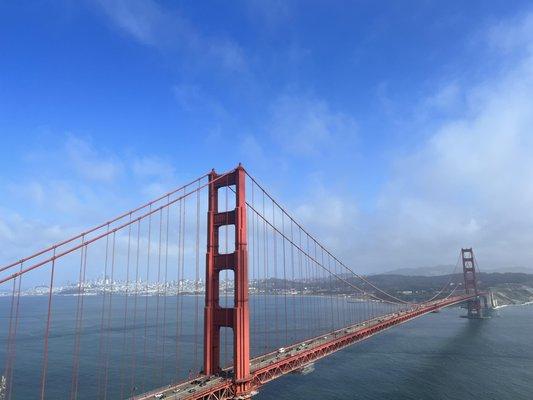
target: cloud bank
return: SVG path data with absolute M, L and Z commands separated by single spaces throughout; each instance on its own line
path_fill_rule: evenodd
M 454 264 L 460 247 L 475 247 L 482 266 L 489 268 L 521 266 L 533 268 L 533 213 L 530 208 L 533 203 L 533 47 L 530 40 L 533 36 L 533 16 L 529 14 L 523 18 L 493 27 L 484 35 L 486 47 L 498 61 L 500 68 L 493 74 L 474 84 L 467 82 L 456 82 L 446 85 L 423 101 L 427 119 L 438 116 L 440 122 L 421 136 L 425 138 L 416 149 L 394 160 L 389 179 L 380 191 L 374 212 L 360 213 L 353 218 L 338 218 L 336 226 L 328 227 L 335 218 L 329 218 L 322 225 L 306 215 L 315 215 L 321 210 L 333 207 L 340 215 L 353 216 L 353 199 L 348 198 L 340 203 L 335 196 L 308 204 L 301 216 L 315 226 L 315 231 L 326 232 L 327 240 L 342 253 L 344 259 L 366 271 L 441 264 Z

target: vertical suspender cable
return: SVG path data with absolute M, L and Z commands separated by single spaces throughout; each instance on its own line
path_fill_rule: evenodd
M 44 342 L 44 346 L 43 365 L 41 379 L 41 387 L 40 396 L 41 400 L 45 399 L 46 376 L 47 372 L 48 354 L 49 334 L 51 317 L 53 288 L 55 268 L 55 248 L 54 250 L 54 258 L 52 261 L 51 268 L 49 289 L 48 302 L 48 307 L 46 324 Z
M 184 198 L 183 202 L 181 222 L 181 247 L 180 251 L 181 261 L 180 263 L 181 267 L 181 277 L 183 283 L 185 279 L 185 245 L 186 223 L 186 208 L 187 204 L 186 202 L 186 198 Z M 183 320 L 184 298 L 183 293 L 180 297 L 180 318 L 181 318 L 179 326 L 179 340 L 180 342 L 183 330 Z
M 76 351 L 78 355 L 77 361 L 76 380 L 75 379 L 74 394 L 76 400 L 77 396 L 79 384 L 79 368 L 80 358 L 81 336 L 83 332 L 84 311 L 85 291 L 86 274 L 87 266 L 88 250 L 89 250 L 88 246 L 85 246 L 84 258 L 83 263 L 83 268 L 82 283 L 83 287 L 81 293 L 80 317 L 79 330 L 79 335 L 80 339 L 78 343 Z
M 299 250 L 298 255 L 299 263 L 298 282 L 300 283 L 299 287 L 300 301 L 300 321 L 298 325 L 300 329 L 304 329 L 304 316 L 305 312 L 304 301 L 304 293 L 303 289 L 304 285 L 303 284 L 304 280 L 302 268 L 303 268 L 302 257 L 302 252 L 303 251 Z M 299 228 L 299 246 L 302 250 L 302 232 Z
M 319 298 L 315 298 L 316 307 L 316 311 L 315 315 L 317 316 L 317 331 L 321 331 L 321 317 L 320 304 L 321 302 Z M 314 284 L 315 284 L 318 289 L 319 287 L 318 273 L 318 269 L 317 262 L 316 261 L 313 262 L 314 270 Z M 314 259 L 317 260 L 317 246 L 315 241 L 314 244 Z
M 18 322 L 18 313 L 20 298 L 20 294 L 22 275 L 13 279 L 13 283 L 10 308 L 9 325 L 5 366 L 6 392 L 6 399 L 10 400 L 13 392 L 13 380 L 14 370 L 15 354 L 16 334 Z M 19 271 L 22 271 L 23 267 L 23 263 L 21 261 Z M 18 284 L 18 291 L 17 288 L 17 282 Z
M 9 321 L 9 325 L 6 350 L 6 355 L 4 371 L 4 376 L 7 382 L 10 382 L 10 377 L 12 372 L 11 367 L 11 356 L 13 336 L 13 332 L 14 326 L 13 327 L 14 311 L 15 299 L 16 287 L 17 279 L 21 279 L 21 277 L 13 278 L 13 283 L 11 299 Z M 11 385 L 7 385 L 6 389 L 8 397 L 11 389 Z
M 284 291 L 284 303 L 285 325 L 285 344 L 288 344 L 288 323 L 287 300 L 287 285 L 286 262 L 286 240 L 282 237 L 283 249 L 283 269 Z M 283 236 L 285 233 L 285 227 L 284 214 L 282 214 L 282 228 Z
M 196 194 L 196 224 L 195 247 L 195 323 L 195 333 L 194 331 L 195 339 L 195 362 L 195 372 L 198 372 L 198 364 L 199 328 L 198 326 L 199 322 L 199 312 L 200 314 L 199 305 L 199 264 L 200 260 L 199 247 L 200 209 L 200 195 L 199 188 Z
M 311 327 L 312 329 L 312 319 L 314 314 L 312 311 L 312 300 L 311 293 L 306 297 L 307 309 L 307 313 L 308 317 L 307 322 L 307 328 L 306 326 L 308 332 L 312 332 Z M 306 257 L 306 269 L 305 267 L 306 275 L 306 285 L 308 288 L 308 292 L 312 293 L 310 289 L 311 284 L 310 277 L 310 261 L 309 257 Z M 308 255 L 310 250 L 309 247 L 309 237 L 310 236 L 306 235 L 306 252 Z
M 295 269 L 294 250 L 294 246 L 295 245 L 291 244 L 291 277 L 292 282 L 291 286 L 295 286 Z M 295 298 L 295 288 L 291 287 L 292 297 L 292 324 L 294 328 L 296 321 L 296 311 L 295 307 L 296 303 Z M 291 220 L 289 220 L 290 226 L 291 242 L 294 243 L 294 239 L 293 224 Z M 295 328 L 291 329 L 292 334 L 291 336 L 291 340 L 294 341 L 294 336 Z
M 265 324 L 266 306 L 265 290 L 266 288 L 264 270 L 264 239 L 262 235 L 263 230 L 259 216 L 255 214 L 256 222 L 255 220 L 256 236 L 256 248 L 257 246 L 256 254 L 257 276 L 258 281 L 257 318 L 258 331 L 261 332 L 260 336 L 261 340 L 258 343 L 260 354 L 264 354 L 266 347 L 266 328 Z
M 176 379 L 177 381 L 179 379 L 180 369 L 179 357 L 181 330 L 181 320 L 180 305 L 182 300 L 180 295 L 181 293 L 182 276 L 181 273 L 181 252 L 182 210 L 182 200 L 180 200 L 178 210 L 178 222 L 177 243 L 178 247 L 177 252 L 177 280 L 176 303 L 176 363 L 175 367 Z
M 80 250 L 80 262 L 78 282 L 78 287 L 77 302 L 75 324 L 75 339 L 73 352 L 72 373 L 71 388 L 70 399 L 73 400 L 77 398 L 78 372 L 79 368 L 80 348 L 80 328 L 82 316 L 82 294 L 84 290 L 84 281 L 83 277 L 84 271 L 84 260 L 86 260 L 86 256 L 87 246 L 83 246 Z M 81 243 L 84 242 L 85 237 L 83 234 L 81 238 Z
M 139 289 L 139 277 L 140 255 L 140 236 L 141 220 L 139 220 L 137 224 L 136 252 L 135 265 L 135 280 L 134 301 L 133 318 L 132 341 L 132 347 L 131 351 L 132 355 L 131 370 L 131 383 L 130 394 L 132 398 L 136 390 L 136 368 L 137 352 L 136 348 L 137 342 L 136 337 L 137 325 L 136 327 L 137 319 L 138 293 Z
M 265 264 L 266 272 L 265 274 L 268 282 L 270 272 L 269 269 L 270 260 L 269 245 L 269 239 L 266 215 L 265 202 L 265 194 L 263 191 L 263 216 L 265 219 L 265 244 L 266 248 L 265 252 L 266 256 Z M 271 346 L 275 345 L 275 341 L 276 340 L 272 339 L 272 343 L 266 343 L 270 346 Z M 268 297 L 266 298 L 270 300 L 270 296 L 266 296 Z M 268 330 L 269 325 L 266 325 Z M 267 285 L 267 290 L 269 290 L 269 288 Z M 265 318 L 269 318 L 266 316 L 265 314 Z
M 109 372 L 109 364 L 110 342 L 110 337 L 112 330 L 112 301 L 114 289 L 114 280 L 115 258 L 115 250 L 116 236 L 116 232 L 113 232 L 112 241 L 112 252 L 111 271 L 111 275 L 110 279 L 111 289 L 109 297 L 109 304 L 107 326 L 106 339 L 105 358 L 106 356 L 105 367 L 104 394 L 104 400 L 107 399 L 107 394 L 108 390 L 107 388 Z
M 256 262 L 255 256 L 256 252 L 255 229 L 255 216 L 251 209 L 247 207 L 247 209 L 250 215 L 248 219 L 251 223 L 251 239 L 250 243 L 252 248 L 251 255 L 252 263 L 251 261 L 252 269 L 252 280 L 254 288 L 254 295 L 251 299 L 252 305 L 252 323 L 253 333 L 251 336 L 252 339 L 256 339 L 258 335 L 257 326 L 257 316 L 256 312 L 257 298 L 257 287 Z M 254 190 L 254 184 L 251 180 L 251 199 L 252 207 L 255 207 Z M 254 343 L 251 343 L 252 348 L 251 351 L 253 357 L 254 353 Z M 250 234 L 250 230 L 248 230 L 248 234 Z
M 148 373 L 147 370 L 148 365 L 147 360 L 147 347 L 148 325 L 148 316 L 149 296 L 145 295 L 144 320 L 143 362 L 143 370 L 142 383 L 141 387 L 143 392 L 145 391 L 146 377 Z M 151 240 L 151 236 L 152 214 L 150 214 L 148 218 L 148 227 L 147 248 L 146 273 L 145 290 L 149 288 L 150 272 Z M 151 205 L 150 210 L 151 212 Z
M 276 231 L 273 226 L 272 230 L 273 242 L 273 267 L 274 273 L 273 288 L 275 320 L 275 329 L 276 335 L 279 335 L 279 318 L 278 301 L 279 283 L 277 273 L 278 262 L 277 243 L 277 238 Z M 274 204 L 272 201 L 272 223 L 275 227 L 275 213 Z M 286 290 L 286 280 L 284 284 Z M 284 242 L 282 237 L 283 245 L 284 247 Z
M 161 367 L 159 375 L 159 383 L 161 386 L 165 370 L 165 352 L 166 336 L 167 314 L 167 297 L 168 275 L 169 235 L 169 215 L 170 213 L 169 198 L 167 195 L 166 221 L 165 248 L 164 275 L 163 302 L 163 327 L 162 338 L 161 361 Z
M 102 387 L 103 358 L 104 354 L 104 348 L 103 350 L 104 342 L 103 338 L 104 332 L 104 326 L 106 305 L 107 283 L 107 276 L 109 241 L 109 235 L 106 235 L 106 244 L 104 267 L 103 285 L 102 302 L 100 320 L 100 327 L 98 360 L 97 383 L 97 398 L 102 398 L 103 397 L 101 393 Z M 108 233 L 110 227 L 108 223 L 107 228 Z
M 8 400 L 12 400 L 11 399 L 13 392 L 13 387 L 14 367 L 16 351 L 16 342 L 18 327 L 19 315 L 19 311 L 21 292 L 21 288 L 22 276 L 19 276 L 17 288 L 17 298 L 15 308 L 15 315 L 14 328 L 12 338 L 12 342 L 10 368 L 11 373 L 7 382 L 8 388 Z M 23 263 L 21 263 L 19 272 L 22 271 Z
M 267 247 L 266 226 L 266 219 L 263 219 L 263 256 L 264 278 L 264 325 L 265 346 L 264 351 L 267 352 L 268 346 L 268 329 L 267 320 L 268 322 L 267 313 L 267 301 L 268 279 L 268 257 L 267 253 L 268 251 Z M 265 194 L 262 190 L 262 201 L 263 217 L 265 213 Z
M 154 382 L 157 382 L 157 375 L 158 371 L 157 362 L 159 354 L 159 338 L 160 334 L 159 319 L 160 291 L 161 291 L 161 269 L 162 247 L 163 221 L 163 211 L 162 207 L 159 211 L 159 227 L 158 250 L 158 260 L 157 275 L 157 279 L 155 287 L 156 293 L 155 333 L 154 356 L 154 365 L 153 372 Z
M 111 323 L 113 315 L 113 295 L 115 283 L 115 254 L 116 232 L 113 232 L 112 246 L 111 259 L 111 291 L 109 294 L 109 308 L 107 318 L 106 350 L 105 353 L 105 368 L 104 391 L 104 400 L 107 399 L 107 386 L 109 374 L 109 342 L 112 330 L 112 325 Z
M 347 326 L 346 312 L 345 306 L 344 295 L 344 291 L 342 290 L 342 286 L 338 289 L 340 289 L 340 293 L 338 293 L 337 298 L 337 307 L 339 314 L 339 320 L 341 320 L 340 315 L 341 311 L 340 310 L 342 307 L 342 324 L 343 326 Z M 334 261 L 335 265 L 335 273 L 338 274 L 337 270 L 338 264 L 336 260 Z
M 329 274 L 330 298 L 330 304 L 331 324 L 331 331 L 334 331 L 335 327 L 334 319 L 334 315 L 333 294 L 333 287 L 332 276 L 333 275 Z M 332 270 L 331 269 L 331 259 L 328 254 L 327 259 L 328 257 L 328 269 Z M 324 262 L 323 258 L 324 256 L 322 251 L 322 263 L 324 266 Z
M 126 366 L 126 338 L 128 310 L 128 302 L 130 293 L 130 263 L 131 241 L 131 232 L 133 226 L 129 225 L 128 230 L 128 238 L 126 262 L 126 284 L 125 303 L 123 319 L 123 339 L 121 356 L 120 371 L 120 387 L 121 399 L 124 398 L 124 382 Z M 131 221 L 131 214 L 130 212 L 129 220 Z

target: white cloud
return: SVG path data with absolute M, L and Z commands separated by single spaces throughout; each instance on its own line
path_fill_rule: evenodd
M 71 135 L 67 140 L 65 147 L 66 155 L 69 159 L 74 169 L 81 175 L 90 180 L 106 182 L 113 182 L 121 172 L 123 166 L 116 159 L 97 152 L 89 142 Z
M 0 254 L 1 264 L 13 261 L 89 227 L 108 219 L 147 200 L 167 192 L 178 184 L 188 180 L 183 177 L 178 177 L 174 167 L 168 162 L 158 157 L 149 155 L 137 156 L 129 153 L 111 152 L 96 146 L 89 141 L 71 134 L 66 137 L 63 146 L 35 151 L 31 148 L 32 156 L 23 161 L 19 167 L 37 172 L 28 180 L 14 178 L 5 182 L 6 193 L 0 205 L 0 240 L 3 244 Z
M 357 198 L 331 190 L 308 196 L 308 202 L 297 208 L 297 214 L 303 223 L 348 264 L 364 272 L 410 267 L 455 264 L 460 247 L 473 246 L 482 269 L 522 266 L 533 268 L 533 210 L 533 47 L 530 40 L 532 13 L 519 21 L 512 21 L 507 25 L 500 24 L 485 35 L 489 48 L 499 48 L 502 56 L 512 48 L 516 55 L 512 64 L 505 59 L 501 68 L 495 68 L 492 75 L 477 83 L 454 81 L 443 85 L 421 102 L 431 131 L 424 131 L 423 139 L 411 152 L 396 159 L 392 165 L 389 179 L 380 192 L 375 208 L 371 211 L 357 210 Z M 302 122 L 306 120 L 315 121 L 315 115 L 324 115 L 325 106 L 302 107 L 283 99 L 279 120 L 285 115 L 289 122 L 282 124 L 280 139 L 287 137 L 287 150 L 298 150 L 297 145 L 305 140 L 305 136 L 289 137 L 289 132 L 315 132 L 310 136 L 312 145 L 309 149 L 307 142 L 299 150 L 307 154 L 319 151 L 332 136 L 324 123 Z M 412 125 L 419 126 L 420 120 L 415 120 Z
M 144 44 L 153 45 L 157 45 L 163 32 L 159 31 L 166 25 L 172 23 L 160 7 L 154 1 L 134 0 L 123 1 L 121 0 L 96 0 L 106 13 L 117 25 L 120 28 Z
M 248 8 L 251 16 L 256 20 L 258 19 L 264 22 L 267 28 L 273 29 L 278 27 L 289 19 L 291 15 L 291 6 L 289 0 L 271 0 L 267 2 L 260 0 L 252 0 L 245 2 Z
M 516 16 L 512 21 L 507 20 L 496 24 L 489 29 L 489 38 L 491 47 L 496 50 L 502 52 L 506 55 L 514 51 L 517 51 L 521 54 L 529 54 L 533 53 L 533 42 L 531 38 L 533 35 L 533 13 L 526 13 L 528 14 Z
M 455 82 L 451 82 L 453 83 L 448 83 L 442 87 L 435 93 L 431 95 L 426 99 L 424 103 L 425 107 L 429 108 L 431 112 L 439 111 L 444 112 L 457 111 L 457 108 L 461 105 L 462 101 L 462 94 L 459 85 Z
M 152 46 L 162 50 L 181 50 L 190 56 L 188 61 L 195 60 L 203 65 L 207 59 L 217 67 L 221 66 L 230 71 L 242 71 L 246 69 L 246 59 L 243 50 L 238 44 L 226 37 L 206 37 L 192 24 L 177 11 L 164 7 L 156 1 L 152 0 L 94 0 L 99 7 L 114 25 L 144 45 Z
M 308 201 L 295 207 L 294 214 L 297 221 L 301 221 L 309 232 L 316 235 L 317 240 L 326 246 L 334 255 L 346 255 L 350 254 L 353 247 L 352 239 L 358 230 L 361 218 L 357 206 L 356 199 L 349 196 L 344 196 L 332 193 L 322 186 L 317 186 L 309 196 Z
M 174 86 L 174 93 L 177 100 L 181 108 L 187 111 L 190 111 L 199 107 L 203 104 L 206 96 L 202 91 L 199 86 L 196 85 L 184 84 Z
M 173 166 L 169 163 L 157 157 L 151 156 L 144 156 L 135 159 L 132 164 L 132 170 L 134 173 L 136 175 L 143 178 L 151 178 L 155 177 L 166 180 L 174 178 L 175 174 L 175 170 Z
M 12 194 L 24 199 L 29 200 L 33 202 L 38 205 L 42 205 L 46 200 L 46 196 L 45 189 L 41 183 L 36 181 L 31 181 L 22 185 L 18 184 L 11 184 L 7 186 L 7 190 Z
M 272 159 L 266 155 L 263 147 L 254 135 L 246 135 L 243 139 L 240 146 L 240 150 L 242 154 L 247 158 L 245 159 L 253 160 L 253 163 L 256 168 L 266 169 L 271 165 Z
M 6 261 L 1 264 L 14 261 L 28 255 L 30 251 L 42 248 L 63 239 L 70 233 L 72 233 L 72 227 L 66 228 L 55 224 L 51 224 L 38 219 L 25 218 L 19 214 L 10 210 L 4 208 L 0 208 L 0 242 L 3 244 L 0 249 L 0 260 Z
M 234 42 L 226 38 L 224 39 L 210 39 L 207 43 L 202 43 L 199 47 L 200 52 L 204 51 L 204 46 L 207 53 L 212 59 L 216 61 L 229 70 L 234 71 L 244 71 L 246 68 L 246 58 L 243 49 Z
M 499 266 L 521 265 L 533 267 L 532 233 L 533 215 L 531 208 L 533 200 L 533 49 L 523 35 L 529 35 L 531 20 L 530 14 L 517 24 L 498 25 L 499 40 L 503 37 L 507 47 L 527 49 L 514 63 L 478 84 L 445 87 L 427 100 L 428 104 L 451 109 L 459 93 L 463 93 L 467 104 L 440 123 L 418 150 L 398 161 L 386 189 L 382 193 L 376 217 L 377 226 L 367 228 L 371 234 L 358 251 L 366 253 L 366 257 L 358 257 L 370 265 L 415 266 L 452 262 L 460 246 L 474 246 L 486 266 Z M 497 39 L 491 30 L 491 44 Z M 379 253 L 380 259 L 371 258 Z
M 320 154 L 335 144 L 347 138 L 353 139 L 357 130 L 357 125 L 354 119 L 343 113 L 332 110 L 325 101 L 310 96 L 283 95 L 276 99 L 271 106 L 270 120 L 267 129 L 279 146 L 286 152 L 295 155 L 311 156 Z
M 227 112 L 220 102 L 207 93 L 198 85 L 185 84 L 174 85 L 174 94 L 181 108 L 187 112 L 196 111 L 200 111 L 207 117 L 213 117 L 218 120 L 226 117 L 228 113 Z

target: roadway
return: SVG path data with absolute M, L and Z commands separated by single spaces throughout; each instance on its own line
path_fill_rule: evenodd
M 442 308 L 463 302 L 473 296 L 457 296 L 449 299 L 431 302 L 413 307 L 408 310 L 389 314 L 359 323 L 313 338 L 291 345 L 252 359 L 250 364 L 251 374 L 255 379 L 255 386 L 259 386 L 283 374 L 300 370 L 311 364 L 315 361 L 331 353 L 389 328 Z M 170 400 L 186 400 L 208 398 L 210 394 L 218 393 L 214 398 L 230 398 L 232 382 L 230 377 L 232 369 L 227 369 L 223 372 L 229 377 L 215 376 L 199 376 L 182 383 L 166 386 L 138 396 L 134 397 L 135 400 L 165 399 Z M 228 396 L 223 396 L 226 391 Z

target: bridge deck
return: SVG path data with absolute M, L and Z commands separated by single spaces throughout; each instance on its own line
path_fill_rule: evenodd
M 468 296 L 458 296 L 443 300 L 431 302 L 424 305 L 415 307 L 411 310 L 393 313 L 331 332 L 327 334 L 300 342 L 287 347 L 282 351 L 276 351 L 251 359 L 252 386 L 256 388 L 280 376 L 300 369 L 338 350 L 365 339 L 385 330 L 436 310 L 463 302 L 474 297 L 474 295 Z M 233 398 L 232 381 L 229 377 L 232 370 L 225 370 L 228 377 L 216 376 L 200 376 L 185 382 L 175 385 L 171 385 L 134 397 L 138 400 L 158 399 L 162 398 L 170 400 L 215 399 L 226 399 Z

